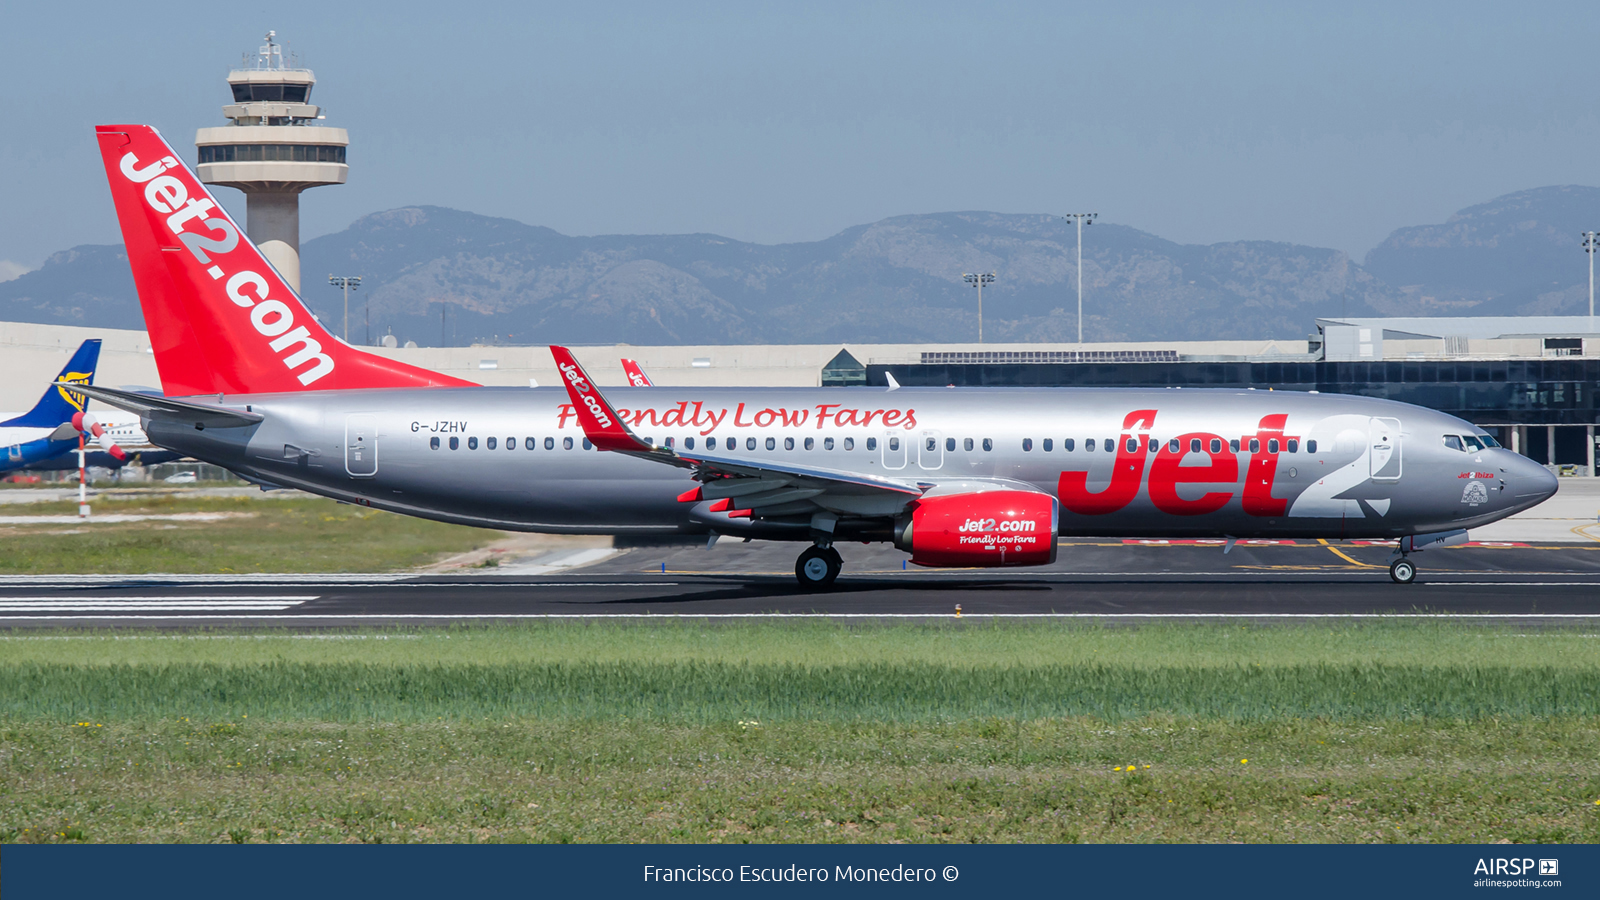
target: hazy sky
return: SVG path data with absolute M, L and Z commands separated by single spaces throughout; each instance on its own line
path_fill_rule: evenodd
M 710 232 L 763 243 L 821 239 L 850 226 L 904 213 L 975 209 L 1023 213 L 1087 211 L 1185 243 L 1261 238 L 1341 248 L 1359 257 L 1396 227 L 1441 221 L 1458 208 L 1536 185 L 1598 183 L 1594 68 L 1600 6 L 1553 3 L 1258 4 L 743 3 L 260 3 L 11 3 L 0 15 L 0 173 L 0 259 L 33 267 L 61 248 L 120 239 L 91 130 L 104 122 L 151 122 L 192 159 L 194 128 L 222 124 L 226 72 L 272 28 L 319 78 L 314 98 L 351 135 L 349 184 L 302 195 L 302 240 L 339 229 L 364 213 L 411 204 L 437 204 L 551 227 L 568 234 Z M 242 217 L 242 194 L 219 188 L 229 206 Z

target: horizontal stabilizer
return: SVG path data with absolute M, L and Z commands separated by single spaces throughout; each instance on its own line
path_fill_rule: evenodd
M 73 389 L 114 407 L 138 414 L 143 418 L 191 423 L 208 427 L 243 427 L 256 424 L 264 420 L 262 415 L 243 409 L 174 399 L 86 385 L 72 385 Z

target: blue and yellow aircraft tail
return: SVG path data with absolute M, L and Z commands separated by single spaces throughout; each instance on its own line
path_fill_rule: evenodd
M 53 383 L 33 408 L 25 414 L 0 424 L 6 426 L 52 428 L 71 421 L 75 413 L 85 411 L 87 397 L 83 394 Z M 89 339 L 81 345 L 57 377 L 56 382 L 92 384 L 102 344 L 101 339 Z

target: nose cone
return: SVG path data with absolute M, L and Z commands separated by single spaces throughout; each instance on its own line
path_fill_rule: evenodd
M 1503 451 L 1509 458 L 1505 466 L 1510 489 L 1518 506 L 1526 508 L 1542 502 L 1555 494 L 1559 486 L 1559 478 L 1547 468 L 1520 454 L 1509 451 Z

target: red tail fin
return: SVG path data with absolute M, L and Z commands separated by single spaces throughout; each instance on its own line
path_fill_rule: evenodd
M 340 341 L 324 330 L 188 167 L 153 128 L 141 125 L 104 125 L 95 129 L 164 391 L 169 397 L 213 393 L 252 393 L 397 387 L 472 386 L 469 382 L 363 352 Z
M 621 358 L 621 362 L 630 386 L 649 387 L 654 385 L 637 362 L 628 358 Z

